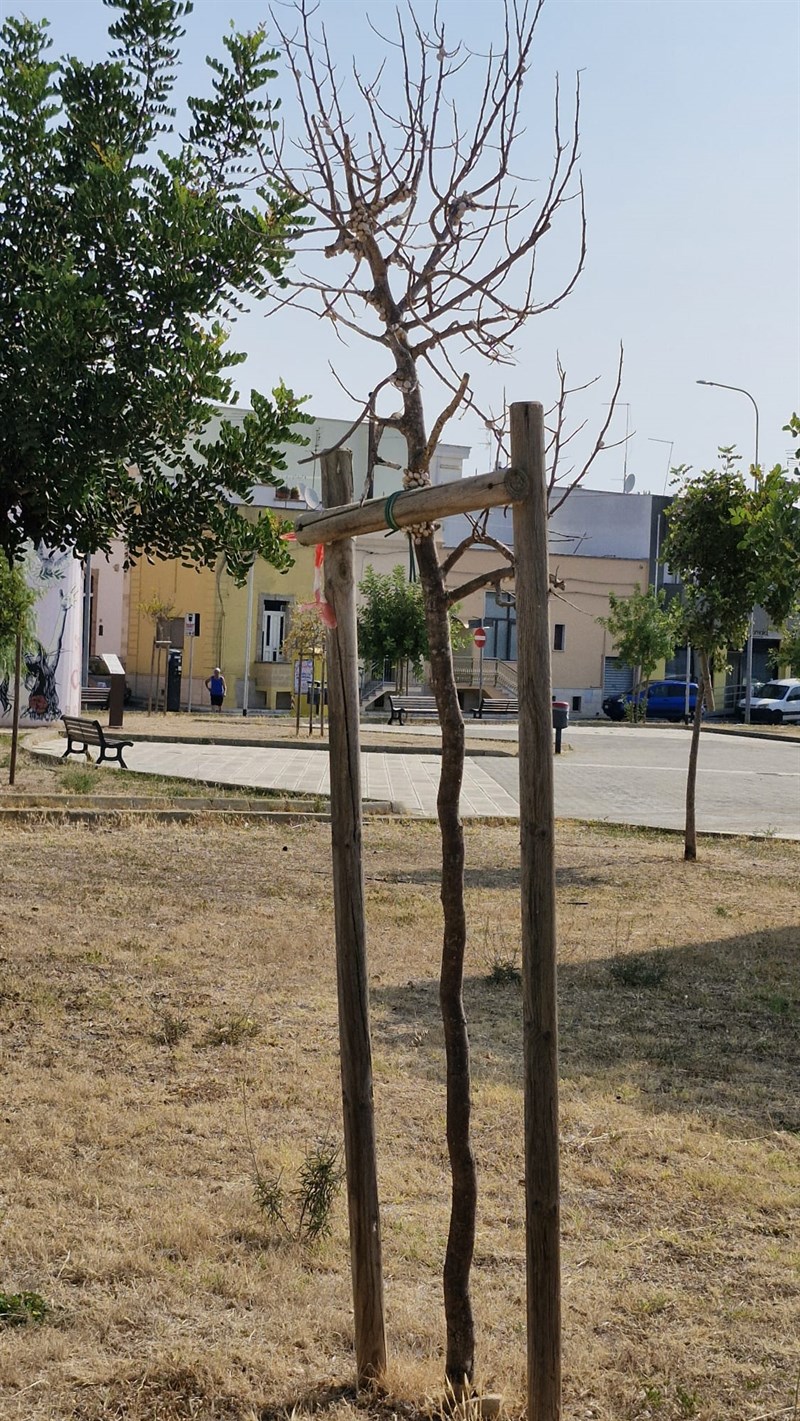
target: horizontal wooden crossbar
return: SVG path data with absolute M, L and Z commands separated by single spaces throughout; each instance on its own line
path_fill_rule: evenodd
M 394 496 L 391 511 L 392 525 L 401 528 L 409 525 L 509 504 L 524 499 L 529 492 L 529 480 L 523 471 L 514 468 L 440 484 L 406 490 Z M 352 504 L 329 510 L 318 510 L 300 515 L 295 524 L 297 542 L 302 545 L 324 544 L 345 538 L 382 530 L 390 526 L 386 513 L 387 499 L 373 499 L 360 504 Z

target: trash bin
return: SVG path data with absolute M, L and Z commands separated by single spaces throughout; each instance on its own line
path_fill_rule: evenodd
M 569 727 L 569 702 L 552 699 L 552 723 L 555 734 L 555 754 L 561 754 L 562 730 Z
M 178 649 L 170 649 L 168 656 L 166 702 L 166 711 L 171 712 L 176 712 L 180 710 L 180 701 L 182 670 L 182 652 Z

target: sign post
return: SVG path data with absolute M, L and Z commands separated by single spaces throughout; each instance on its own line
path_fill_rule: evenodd
M 184 620 L 184 635 L 189 638 L 189 672 L 188 683 L 187 714 L 191 714 L 192 702 L 192 689 L 193 659 L 195 638 L 200 632 L 200 613 L 186 613 Z
M 483 665 L 484 649 L 486 642 L 486 630 L 482 625 L 474 629 L 473 638 L 474 644 L 479 650 L 479 711 L 483 692 Z

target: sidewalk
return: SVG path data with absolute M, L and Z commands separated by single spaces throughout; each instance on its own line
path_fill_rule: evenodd
M 680 830 L 683 826 L 688 736 L 672 729 L 632 728 L 621 734 L 611 727 L 570 728 L 564 738 L 566 753 L 554 759 L 556 815 L 562 817 Z M 800 839 L 800 741 L 767 744 L 753 739 L 713 736 L 704 741 L 698 775 L 697 816 L 699 832 L 752 834 Z M 139 741 L 125 752 L 126 763 L 133 771 L 241 788 L 266 788 L 329 797 L 328 755 L 290 742 L 269 748 L 246 745 Z M 418 753 L 362 751 L 362 790 L 365 799 L 390 802 L 395 813 L 418 817 L 435 818 L 440 759 L 436 743 Z M 466 757 L 460 810 L 464 817 L 519 817 L 517 758 L 489 753 Z M 38 752 L 54 756 L 62 754 L 65 740 L 53 738 L 37 745 Z

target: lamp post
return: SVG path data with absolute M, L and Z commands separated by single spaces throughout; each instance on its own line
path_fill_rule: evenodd
M 250 660 L 251 660 L 253 614 L 254 600 L 254 581 L 256 557 L 255 553 L 249 567 L 245 643 L 245 657 L 243 687 L 243 701 L 242 714 L 244 718 L 248 715 L 249 701 Z
M 664 484 L 663 494 L 666 494 L 667 484 L 669 478 L 669 474 L 672 466 L 672 458 L 674 446 L 674 441 L 658 438 L 649 437 L 647 442 L 657 442 L 662 444 L 669 445 L 669 452 L 667 460 L 667 467 Z
M 730 390 L 743 395 L 750 400 L 753 407 L 755 418 L 755 453 L 753 469 L 756 486 L 759 480 L 759 413 L 756 401 L 750 392 L 743 388 L 708 380 L 696 380 L 697 384 Z M 745 723 L 750 724 L 751 720 L 753 645 L 754 635 L 754 616 L 751 611 L 747 643 L 746 660 Z

